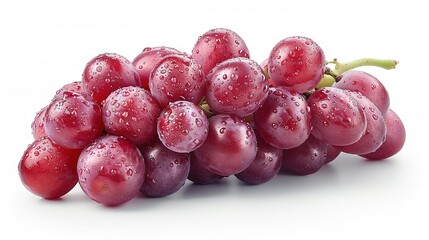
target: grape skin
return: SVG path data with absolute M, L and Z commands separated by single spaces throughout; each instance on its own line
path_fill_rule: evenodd
M 176 192 L 184 185 L 190 170 L 190 157 L 189 153 L 180 153 L 174 152 L 165 147 L 158 139 L 156 139 L 148 144 L 139 147 L 144 158 L 146 167 L 145 180 L 140 190 L 145 196 L 152 197 L 164 197 L 172 194 Z
M 393 156 L 401 150 L 404 145 L 406 137 L 406 133 L 404 125 L 398 115 L 390 108 L 385 115 L 386 131 L 387 129 L 386 139 L 382 145 L 378 149 L 371 153 L 367 154 L 361 156 L 370 160 L 382 160 Z
M 296 36 L 281 40 L 271 51 L 268 61 L 268 69 L 271 79 L 276 86 L 285 86 L 294 90 L 300 93 L 306 92 L 311 90 L 318 84 L 321 79 L 325 69 L 325 58 L 323 50 L 311 39 L 304 37 Z
M 138 192 L 144 181 L 145 167 L 145 163 L 143 157 L 137 147 L 124 138 L 110 135 L 104 135 L 85 148 L 80 155 L 77 166 L 77 170 L 79 178 L 79 183 L 82 189 L 89 198 L 101 204 L 109 206 L 114 206 L 122 204 L 132 199 Z
M 307 175 L 312 174 L 320 170 L 325 163 L 325 161 L 327 154 L 327 144 L 311 135 L 309 137 L 303 144 L 296 148 L 285 150 L 283 152 L 282 170 L 292 174 L 299 175 Z
M 228 29 L 222 28 L 216 28 L 218 29 L 213 29 L 203 34 L 198 40 L 194 46 L 192 52 L 192 57 L 197 63 L 201 65 L 203 71 L 206 75 L 213 68 L 218 64 L 228 59 L 239 57 L 249 58 L 249 51 L 245 43 L 241 37 L 236 33 Z
M 212 69 L 207 76 L 207 88 L 206 99 L 212 111 L 216 113 L 233 114 L 242 117 L 248 116 L 256 111 L 264 102 L 268 94 L 268 82 L 261 68 L 255 61 L 245 58 L 232 58 L 221 63 Z
M 352 144 L 358 141 L 363 135 L 367 125 L 367 121 L 362 109 L 351 95 L 346 93 L 347 90 L 329 87 L 325 87 L 314 92 L 307 101 L 311 111 L 311 120 L 313 128 L 312 134 L 317 138 L 324 141 L 329 144 L 336 146 L 344 146 Z
M 389 94 L 384 86 L 378 79 L 371 75 L 365 72 L 356 70 L 351 70 L 347 71 L 338 77 L 339 80 L 335 83 L 334 83 L 333 87 L 348 90 L 360 92 L 364 96 L 374 103 L 377 108 L 378 108 L 384 117 L 389 108 L 390 102 Z
M 257 150 L 257 146 L 255 133 L 248 123 L 242 118 L 234 115 L 220 114 L 214 116 L 209 119 L 209 130 L 207 138 L 205 142 L 201 147 L 194 151 L 198 159 L 200 159 L 205 168 L 214 173 L 223 176 L 228 176 L 236 174 L 247 168 L 255 158 Z
M 282 150 L 274 147 L 267 143 L 261 138 L 257 136 L 257 153 L 255 158 L 251 165 L 241 172 L 235 175 L 239 179 L 244 182 L 248 184 L 255 185 L 265 183 L 269 181 L 277 175 L 280 170 L 282 164 L 283 154 Z
M 307 103 L 303 95 L 300 94 L 295 91 L 279 86 L 281 87 L 276 87 L 270 88 L 267 99 L 263 105 L 255 112 L 254 117 L 255 128 L 259 135 L 268 143 L 275 147 L 282 149 L 288 149 L 297 147 L 303 143 L 307 139 L 310 134 L 311 128 L 311 117 Z
M 177 101 L 171 103 L 163 110 L 158 119 L 157 128 L 158 135 L 162 143 L 169 149 L 176 152 L 184 153 L 193 151 L 202 145 L 205 141 L 207 137 L 209 124 L 206 116 L 202 110 L 196 105 L 190 102 L 184 101 Z

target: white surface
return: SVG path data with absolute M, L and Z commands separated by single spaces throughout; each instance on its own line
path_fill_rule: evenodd
M 58 1 L 5 1 L 0 2 L 0 73 L 1 95 L 0 137 L 1 157 L 0 239 L 15 239 L 21 236 L 37 239 L 130 239 L 134 237 L 138 239 L 263 239 L 281 238 L 288 239 L 293 235 L 306 239 L 428 239 L 429 215 L 429 161 L 427 152 L 428 118 L 428 24 L 428 4 L 424 1 L 358 1 L 354 3 L 322 1 L 259 1 L 255 3 L 217 0 L 208 2 L 162 1 Z M 21 184 L 16 168 L 26 146 L 32 142 L 30 125 L 37 111 L 49 102 L 56 90 L 68 82 L 79 80 L 84 66 L 92 57 L 104 52 L 116 52 L 132 60 L 144 47 L 166 45 L 190 53 L 198 36 L 214 27 L 225 27 L 234 30 L 246 41 L 253 59 L 261 63 L 278 41 L 288 36 L 303 35 L 312 38 L 324 49 L 327 59 L 351 60 L 362 57 L 393 58 L 401 61 L 396 70 L 388 71 L 371 68 L 365 69 L 381 79 L 390 92 L 392 108 L 401 116 L 407 131 L 406 145 L 399 154 L 384 162 L 367 162 L 358 157 L 343 155 L 332 164 L 314 175 L 305 177 L 279 176 L 271 182 L 256 187 L 244 186 L 232 177 L 220 185 L 195 187 L 189 183 L 175 195 L 162 199 L 149 199 L 137 198 L 119 208 L 107 208 L 90 201 L 77 186 L 60 201 L 42 200 L 28 192 Z

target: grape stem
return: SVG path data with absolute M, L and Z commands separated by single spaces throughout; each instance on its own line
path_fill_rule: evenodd
M 394 69 L 399 62 L 395 60 L 386 60 L 370 58 L 363 58 L 344 63 L 340 63 L 337 59 L 332 60 L 334 61 L 327 62 L 327 64 L 334 64 L 335 68 L 328 71 L 328 74 L 334 78 L 336 78 L 343 73 L 349 70 L 364 66 L 372 66 L 379 67 L 383 68 L 387 70 Z

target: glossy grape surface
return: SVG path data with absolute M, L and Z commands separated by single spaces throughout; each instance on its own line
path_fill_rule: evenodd
M 298 93 L 294 90 L 290 90 L 285 87 L 282 87 L 278 87 L 270 88 L 267 100 L 265 102 L 254 114 L 254 121 L 256 130 L 266 142 L 280 149 L 287 149 L 294 148 L 302 144 L 309 136 L 311 129 L 311 117 L 307 103 L 303 95 Z
M 45 113 L 45 130 L 47 135 L 56 143 L 66 148 L 75 149 L 82 149 L 101 135 L 104 129 L 102 118 L 101 110 L 100 106 L 88 100 L 78 93 L 72 92 L 64 92 L 62 98 L 58 98 L 51 102 Z
M 207 87 L 206 99 L 212 111 L 216 113 L 230 114 L 234 114 L 241 117 L 247 116 L 255 112 L 263 103 L 267 97 L 268 93 L 268 82 L 260 66 L 255 61 L 245 58 L 234 58 L 225 61 L 219 64 L 211 70 L 207 76 Z
M 249 51 L 245 43 L 241 37 L 236 33 L 228 29 L 220 28 L 216 29 L 213 29 L 205 33 L 200 37 L 194 46 L 192 52 L 192 56 L 195 61 L 202 66 L 202 71 L 206 74 L 213 68 L 218 64 L 228 59 L 238 57 L 242 57 L 249 58 Z
M 245 183 L 255 185 L 264 183 L 269 181 L 277 175 L 280 170 L 282 164 L 283 156 L 283 151 L 268 144 L 262 138 L 258 137 L 257 140 L 257 153 L 255 158 L 251 165 L 241 172 L 235 175 L 236 177 Z
M 88 62 L 85 67 L 82 77 L 83 88 L 87 95 L 89 95 L 95 103 L 100 104 L 108 97 L 110 93 L 122 87 L 131 86 L 141 86 L 140 79 L 138 74 L 133 64 L 127 59 L 120 55 L 112 53 L 105 53 L 97 56 Z
M 206 87 L 205 82 L 205 76 L 200 67 L 195 61 L 188 56 L 177 54 L 165 56 L 152 70 L 149 82 L 149 88 L 151 93 L 160 104 L 161 107 L 166 107 L 169 102 L 184 100 L 198 104 L 204 95 Z
M 301 93 L 312 90 L 319 82 L 323 75 L 325 67 L 325 58 L 323 50 L 319 46 L 319 45 L 309 38 L 296 36 L 284 39 L 278 43 L 271 51 L 268 62 L 268 69 L 271 79 L 276 86 L 285 86 Z
M 149 91 L 149 82 L 150 74 L 153 69 L 159 62 L 162 58 L 168 55 L 181 52 L 173 48 L 167 47 L 156 47 L 152 48 L 148 47 L 143 49 L 143 50 L 132 62 L 135 67 L 140 78 L 141 87 Z
M 314 92 L 307 101 L 311 111 L 311 117 L 313 129 L 312 134 L 316 137 L 324 141 L 329 144 L 336 146 L 344 146 L 352 144 L 358 141 L 363 135 L 367 125 L 367 122 L 363 111 L 354 98 L 344 90 L 330 87 L 325 87 Z
M 145 167 L 145 162 L 139 150 L 129 141 L 121 137 L 105 135 L 95 141 L 90 145 L 84 149 L 79 157 L 77 168 L 79 179 L 79 183 L 82 189 L 88 197 L 101 204 L 109 206 L 113 206 L 122 204 L 132 199 L 138 192 L 144 181 Z
M 296 148 L 285 150 L 283 152 L 282 170 L 286 171 L 286 172 L 298 175 L 307 175 L 312 174 L 316 172 L 325 164 L 325 160 L 327 155 L 327 147 L 326 143 L 310 135 L 309 137 L 303 144 Z
M 338 77 L 339 81 L 334 83 L 333 87 L 355 91 L 357 91 L 374 103 L 377 108 L 379 109 L 383 116 L 384 116 L 389 108 L 390 104 L 390 100 L 389 95 L 386 89 L 382 83 L 375 77 L 368 73 L 361 71 L 355 70 L 347 71 Z
M 139 87 L 134 87 L 130 86 L 119 89 L 110 94 L 103 104 L 103 122 L 107 133 L 119 136 L 123 136 L 136 145 L 143 144 L 153 139 L 156 135 L 156 125 L 161 109 L 158 103 L 147 90 Z
M 146 145 L 139 147 L 144 157 L 146 165 L 146 171 L 144 183 L 141 188 L 141 190 L 147 197 L 162 197 L 170 195 L 176 192 L 184 185 L 190 170 L 190 157 L 189 153 L 180 153 L 174 152 L 165 147 L 160 141 L 157 139 Z
M 169 149 L 176 152 L 189 152 L 193 151 L 202 145 L 205 141 L 207 137 L 209 124 L 206 116 L 202 110 L 196 105 L 190 102 L 184 101 L 171 102 L 164 110 L 163 110 L 158 119 L 157 128 L 158 135 L 162 143 Z
M 403 123 L 397 114 L 393 110 L 389 109 L 386 114 L 385 117 L 386 128 L 387 132 L 385 141 L 378 149 L 371 153 L 363 155 L 361 156 L 371 160 L 380 160 L 388 158 L 393 156 L 399 152 L 405 144 L 406 134 L 405 128 Z
M 78 180 L 76 169 L 77 162 L 80 152 L 79 150 L 73 150 L 64 148 L 59 145 L 54 143 L 49 137 L 43 137 L 34 141 L 25 151 L 19 163 L 18 168 L 21 180 L 25 187 L 34 194 L 43 198 L 50 199 L 54 199 L 59 198 L 67 193 L 77 184 Z
M 243 118 L 233 115 L 220 114 L 214 116 L 209 119 L 209 129 L 208 136 L 204 144 L 194 152 L 197 157 L 207 169 L 216 174 L 223 176 L 227 176 L 236 174 L 247 168 L 255 158 L 257 149 L 257 145 L 255 133 L 248 123 Z

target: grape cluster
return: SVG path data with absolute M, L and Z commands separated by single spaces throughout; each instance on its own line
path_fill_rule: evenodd
M 352 69 L 365 65 L 394 68 L 397 61 L 370 59 L 361 59 L 345 64 L 335 61 L 327 62 L 322 48 L 310 38 L 297 36 L 284 39 L 274 46 L 267 59 L 260 64 L 251 59 L 247 46 L 238 34 L 228 29 L 213 29 L 199 37 L 190 55 L 170 47 L 145 48 L 132 62 L 117 54 L 107 53 L 98 55 L 85 65 L 81 81 L 69 83 L 58 90 L 50 103 L 37 113 L 31 126 L 35 141 L 26 149 L 19 163 L 18 169 L 23 184 L 31 192 L 45 199 L 54 199 L 65 195 L 78 183 L 88 197 L 99 203 L 110 206 L 125 203 L 141 192 L 148 197 L 163 197 L 177 192 L 188 179 L 196 184 L 210 184 L 232 175 L 248 184 L 262 184 L 272 179 L 282 170 L 290 174 L 305 175 L 314 173 L 333 160 L 342 152 L 359 155 L 370 160 L 386 159 L 400 151 L 405 141 L 405 129 L 399 117 L 390 109 L 388 92 L 377 78 L 367 73 Z

